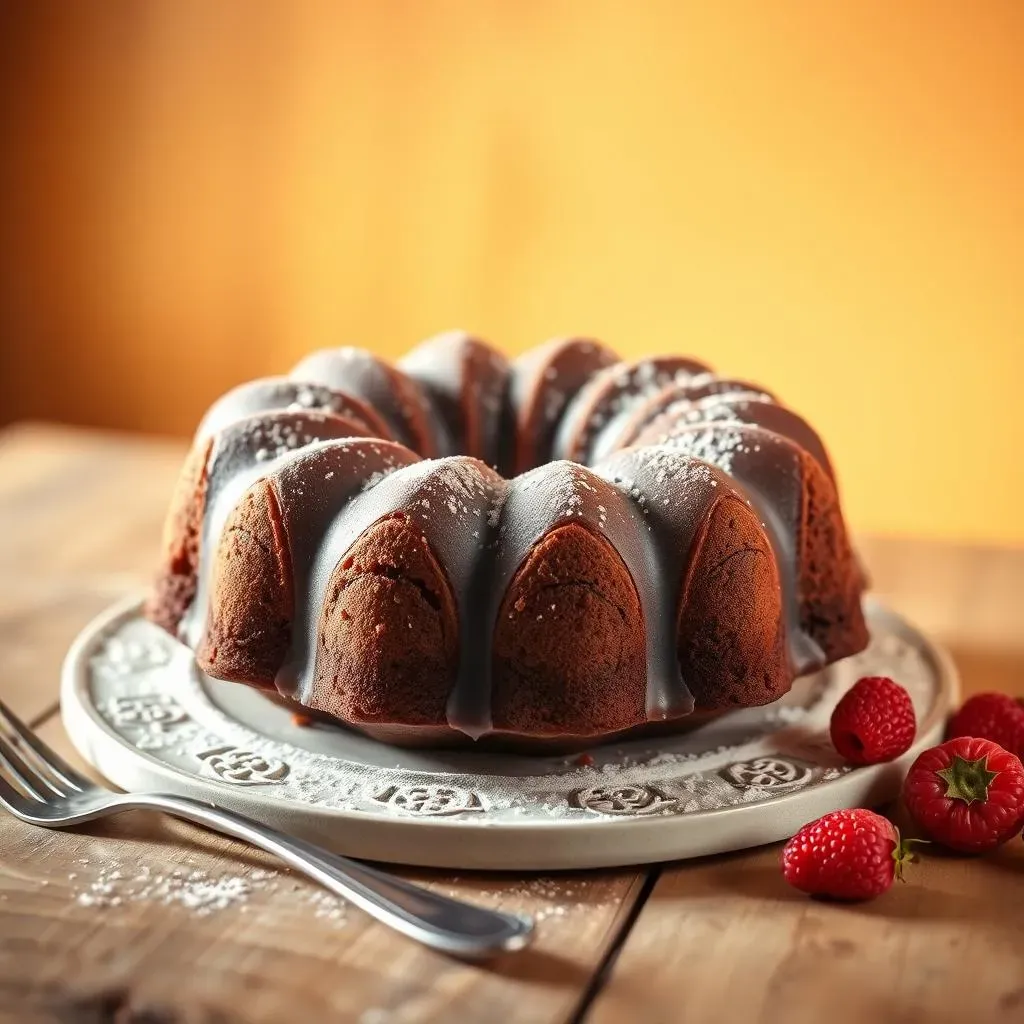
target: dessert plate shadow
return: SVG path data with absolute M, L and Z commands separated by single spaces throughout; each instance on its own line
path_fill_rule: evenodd
M 840 807 L 877 804 L 896 797 L 905 770 L 921 750 L 941 740 L 945 718 L 958 699 L 958 677 L 950 657 L 898 614 L 870 597 L 865 604 L 873 640 L 865 652 L 798 681 L 788 698 L 767 707 L 735 711 L 682 736 L 647 739 L 595 748 L 584 758 L 402 750 L 338 728 L 297 726 L 288 712 L 247 687 L 211 680 L 198 670 L 190 651 L 142 618 L 139 599 L 119 603 L 86 626 L 66 656 L 62 684 L 62 715 L 71 739 L 82 755 L 108 779 L 124 789 L 172 792 L 218 803 L 356 858 L 462 869 L 578 869 L 682 859 L 756 846 L 788 837 L 809 820 Z M 830 712 L 841 695 L 861 676 L 882 674 L 899 679 L 912 694 L 920 726 L 915 744 L 899 762 L 851 769 L 837 757 L 827 736 Z

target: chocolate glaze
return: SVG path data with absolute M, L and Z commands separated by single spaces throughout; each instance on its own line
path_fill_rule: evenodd
M 583 386 L 600 371 L 618 362 L 618 356 L 596 340 L 581 338 L 556 339 L 530 350 L 513 361 L 510 368 L 508 403 L 512 413 L 510 434 L 515 448 L 511 458 L 509 471 L 513 476 L 555 459 L 552 450 L 555 432 L 567 406 Z
M 426 458 L 454 452 L 453 442 L 441 418 L 432 407 L 429 399 L 416 382 L 366 350 L 350 347 L 316 351 L 295 365 L 290 375 L 295 380 L 316 382 L 357 398 L 374 408 L 387 422 L 391 436 Z
M 504 356 L 483 342 L 462 331 L 450 331 L 436 336 L 422 343 L 399 361 L 399 368 L 419 383 L 446 424 L 456 451 L 477 458 L 496 468 L 501 457 L 501 431 L 509 365 Z
M 353 396 L 320 384 L 314 384 L 283 377 L 268 377 L 247 382 L 229 391 L 213 404 L 201 421 L 196 434 L 197 439 L 212 436 L 233 422 L 263 413 L 277 410 L 330 412 L 356 421 L 361 427 L 360 433 L 369 436 L 390 438 L 389 428 L 373 407 Z
M 689 379 L 675 380 L 634 404 L 628 417 L 620 422 L 620 429 L 611 433 L 605 442 L 615 448 L 626 447 L 634 443 L 638 433 L 659 416 L 668 411 L 691 408 L 694 403 L 704 400 L 712 403 L 717 399 L 728 401 L 738 399 L 775 401 L 774 396 L 758 386 L 733 378 L 722 377 L 709 373 L 702 373 Z
M 566 409 L 557 429 L 553 449 L 553 457 L 592 464 L 614 449 L 616 435 L 638 405 L 670 384 L 689 382 L 695 375 L 707 373 L 707 365 L 685 357 L 667 356 L 611 365 L 592 377 L 576 394 Z
M 622 446 L 670 444 L 678 431 L 689 431 L 695 426 L 711 422 L 746 424 L 765 429 L 794 441 L 813 456 L 834 481 L 835 474 L 828 454 L 819 436 L 803 418 L 788 408 L 764 399 L 752 398 L 744 394 L 729 395 L 716 395 L 693 402 L 683 401 L 669 405 L 665 411 L 623 438 Z

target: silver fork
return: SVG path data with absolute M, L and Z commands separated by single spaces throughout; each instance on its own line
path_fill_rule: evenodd
M 48 828 L 68 828 L 127 810 L 152 809 L 192 821 L 263 849 L 401 933 L 442 952 L 472 959 L 524 948 L 530 940 L 533 924 L 528 917 L 488 910 L 440 895 L 364 864 L 331 853 L 305 841 L 287 835 L 213 804 L 171 794 L 151 793 L 121 794 L 102 788 L 72 768 L 27 727 L 0 700 L 0 803 L 23 822 Z

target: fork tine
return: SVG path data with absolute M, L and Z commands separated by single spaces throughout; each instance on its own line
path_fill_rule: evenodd
M 43 783 L 58 796 L 63 795 L 51 784 L 37 772 L 30 769 L 15 751 L 13 746 L 0 734 L 0 770 L 6 768 L 7 772 L 29 797 L 41 803 L 47 803 L 47 798 L 41 794 L 37 786 L 39 782 Z
M 78 791 L 83 791 L 91 787 L 89 780 L 70 766 L 21 721 L 1 699 L 0 702 L 0 726 L 5 725 L 15 734 L 16 742 L 27 747 L 54 777 L 66 786 Z
M 0 772 L 0 806 L 6 807 L 6 809 L 16 816 L 20 817 L 26 804 L 26 799 L 24 795 L 9 784 L 4 778 L 2 772 Z

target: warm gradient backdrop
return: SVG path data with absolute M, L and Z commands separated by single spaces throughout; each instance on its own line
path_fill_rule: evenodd
M 559 332 L 591 332 L 630 354 L 682 349 L 768 383 L 821 427 L 840 469 L 851 520 L 862 529 L 1024 542 L 1024 394 L 1024 2 L 976 2 L 519 3 L 478 0 L 323 3 L 190 0 L 72 3 L 0 2 L 0 418 L 43 416 L 121 427 L 188 433 L 206 402 L 237 379 L 282 369 L 309 347 L 358 342 L 392 355 L 436 329 L 464 325 L 514 351 Z

